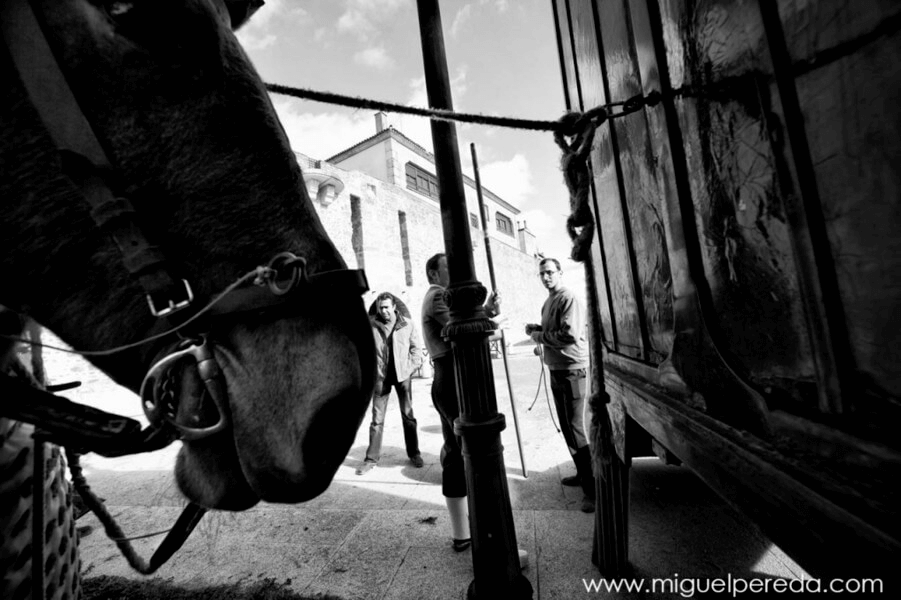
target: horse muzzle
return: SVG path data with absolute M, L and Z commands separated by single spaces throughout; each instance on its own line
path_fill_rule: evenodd
M 150 368 L 143 381 L 140 390 L 143 410 L 151 425 L 158 428 L 172 426 L 183 441 L 195 441 L 220 433 L 229 427 L 226 384 L 222 371 L 212 351 L 211 345 L 205 336 L 181 340 L 173 351 L 157 362 Z M 183 368 L 193 369 L 202 386 L 195 390 L 181 390 Z

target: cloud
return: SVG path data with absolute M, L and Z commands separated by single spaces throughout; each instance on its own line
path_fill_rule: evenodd
M 480 5 L 490 4 L 492 6 L 500 13 L 504 13 L 510 7 L 509 0 L 480 0 Z
M 380 70 L 389 70 L 395 66 L 395 61 L 389 56 L 385 46 L 381 46 L 370 47 L 354 54 L 353 59 L 355 63 Z
M 397 129 L 429 151 L 433 153 L 430 118 L 407 115 L 395 115 L 392 119 Z M 429 106 L 424 76 L 409 80 L 408 84 L 409 92 L 406 105 L 425 108 Z M 460 111 L 461 100 L 467 92 L 467 70 L 465 65 L 457 69 L 456 74 L 451 77 L 451 88 L 455 110 Z M 457 124 L 458 135 L 462 125 Z
M 538 248 L 545 256 L 557 258 L 562 262 L 570 256 L 571 248 L 571 243 L 566 232 L 565 225 L 566 215 L 553 213 L 540 209 L 533 209 L 522 212 L 519 216 L 519 222 L 525 222 L 528 229 L 535 235 Z
M 480 166 L 480 177 L 484 186 L 502 198 L 515 205 L 522 206 L 525 201 L 535 190 L 532 180 L 531 168 L 527 159 L 523 154 L 516 153 L 510 160 L 490 162 Z
M 375 134 L 375 122 L 372 113 L 355 111 L 319 113 L 302 112 L 306 104 L 292 99 L 273 96 L 273 102 L 280 120 L 288 135 L 293 150 L 307 155 L 315 159 L 325 159 Z
M 473 8 L 471 4 L 466 4 L 457 12 L 450 29 L 450 33 L 451 37 L 456 37 L 462 28 L 471 17 Z
M 359 39 L 365 41 L 371 38 L 377 32 L 378 24 L 391 20 L 396 12 L 401 9 L 406 8 L 409 4 L 408 0 L 347 0 L 346 8 L 337 21 L 337 28 L 339 32 L 355 35 Z
M 294 29 L 298 25 L 309 23 L 311 19 L 309 12 L 298 6 L 289 6 L 285 0 L 267 0 L 266 4 L 255 13 L 250 19 L 236 34 L 239 40 L 244 47 L 251 50 L 263 49 L 274 45 L 278 38 L 273 29 L 288 22 Z
M 278 39 L 276 35 L 272 34 L 258 35 L 246 35 L 242 29 L 238 34 L 239 41 L 246 50 L 261 50 L 274 45 Z
M 406 104 L 409 106 L 428 107 L 428 98 L 424 75 L 416 78 L 409 80 L 408 85 L 410 92 Z M 466 65 L 461 65 L 457 70 L 450 80 L 453 102 L 455 109 L 459 110 L 458 106 L 460 101 L 467 91 L 467 69 Z
M 328 28 L 323 27 L 315 28 L 314 35 L 314 41 L 320 44 L 328 40 L 328 36 L 330 32 Z

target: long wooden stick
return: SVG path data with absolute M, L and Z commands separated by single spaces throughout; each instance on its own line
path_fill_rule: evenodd
M 493 291 L 497 292 L 497 287 L 489 232 L 488 231 L 486 211 L 480 179 L 480 175 L 475 144 L 471 142 L 470 146 L 478 201 L 488 265 L 490 281 Z M 512 385 L 506 347 L 504 329 L 500 328 L 500 342 L 507 384 L 510 397 L 511 407 L 520 459 L 523 478 L 528 478 L 527 470 L 521 438 L 515 397 Z

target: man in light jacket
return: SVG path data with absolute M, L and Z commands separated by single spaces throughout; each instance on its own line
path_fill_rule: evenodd
M 414 467 L 420 468 L 424 465 L 418 443 L 417 422 L 413 414 L 411 382 L 412 374 L 422 363 L 422 354 L 418 339 L 418 334 L 412 321 L 406 318 L 398 311 L 392 294 L 385 292 L 376 297 L 376 315 L 370 319 L 375 340 L 377 359 L 376 385 L 372 401 L 372 421 L 370 427 L 370 440 L 364 462 L 356 471 L 356 475 L 364 475 L 375 467 L 380 457 L 386 408 L 392 386 L 397 394 L 401 414 L 407 455 Z

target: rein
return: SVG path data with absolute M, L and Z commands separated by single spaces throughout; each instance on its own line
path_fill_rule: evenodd
M 285 251 L 277 254 L 268 264 L 245 274 L 200 310 L 194 309 L 195 297 L 189 281 L 174 276 L 161 248 L 149 243 L 141 228 L 138 215 L 127 197 L 115 194 L 108 182 L 116 179 L 115 170 L 80 107 L 42 31 L 40 20 L 29 0 L 0 1 L 0 21 L 3 37 L 30 99 L 59 152 L 63 172 L 80 191 L 98 228 L 112 237 L 121 252 L 123 265 L 142 286 L 151 315 L 169 323 L 164 332 L 136 343 L 109 350 L 81 353 L 87 355 L 110 354 L 170 337 L 177 337 L 165 355 L 150 367 L 140 387 L 141 404 L 151 426 L 142 430 L 140 422 L 72 402 L 10 376 L 0 376 L 0 395 L 20 400 L 0 403 L 0 415 L 34 424 L 36 443 L 47 441 L 66 447 L 74 485 L 135 570 L 147 575 L 154 572 L 182 545 L 207 509 L 190 502 L 148 563 L 138 557 L 108 512 L 86 483 L 78 463 L 77 454 L 92 451 L 105 456 L 119 456 L 161 449 L 179 438 L 189 442 L 224 432 L 228 427 L 227 384 L 206 332 L 199 327 L 219 318 L 252 312 L 291 311 L 313 291 L 320 295 L 363 293 L 369 289 L 364 271 L 344 269 L 308 274 L 306 259 Z M 199 399 L 206 415 L 213 415 L 212 422 L 203 422 L 199 415 L 193 415 L 190 424 L 178 420 L 178 390 L 172 368 L 186 363 L 194 365 L 205 388 Z M 43 532 L 35 532 L 36 539 L 43 537 Z

